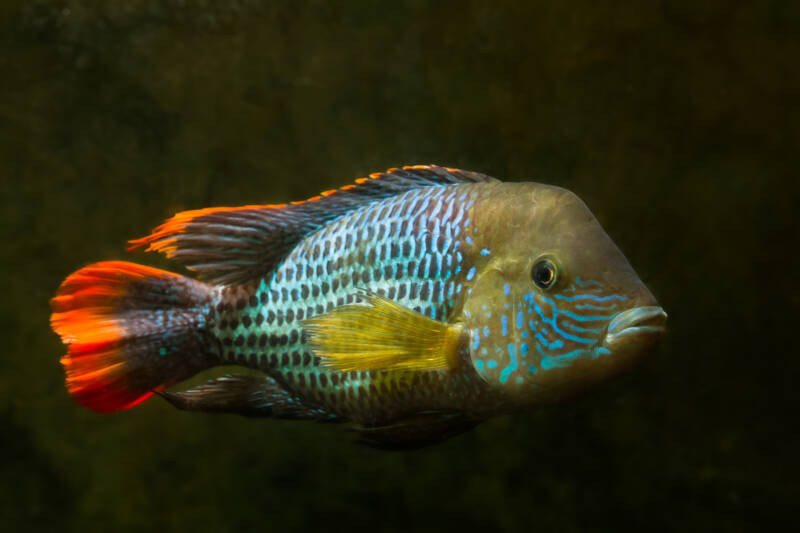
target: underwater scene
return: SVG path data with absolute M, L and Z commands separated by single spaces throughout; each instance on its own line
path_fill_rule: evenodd
M 793 2 L 585 2 L 268 1 L 192 2 L 180 0 L 98 2 L 27 0 L 0 5 L 2 81 L 0 85 L 0 158 L 4 355 L 0 360 L 0 528 L 4 531 L 309 531 L 316 530 L 435 531 L 453 528 L 522 531 L 714 530 L 763 532 L 795 520 L 798 496 L 797 359 L 791 320 L 798 316 L 796 200 L 800 135 L 800 7 Z

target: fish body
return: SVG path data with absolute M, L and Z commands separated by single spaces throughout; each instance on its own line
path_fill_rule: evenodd
M 648 351 L 662 334 L 665 315 L 653 297 L 583 203 L 565 189 L 534 183 L 504 183 L 480 174 L 432 166 L 395 168 L 299 204 L 206 209 L 181 213 L 133 245 L 163 252 L 196 272 L 205 282 L 126 263 L 101 263 L 84 268 L 66 279 L 53 302 L 53 327 L 71 348 L 64 360 L 69 390 L 80 403 L 103 412 L 129 407 L 157 391 L 182 409 L 325 421 L 347 421 L 360 425 L 366 442 L 388 448 L 428 444 L 459 433 L 492 416 L 533 407 L 617 375 Z M 168 394 L 162 390 L 210 366 L 235 364 L 261 370 L 265 377 L 227 376 L 192 390 Z

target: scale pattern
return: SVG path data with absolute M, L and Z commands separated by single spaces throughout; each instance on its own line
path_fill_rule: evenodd
M 269 278 L 250 288 L 236 287 L 221 290 L 215 333 L 221 341 L 224 361 L 263 370 L 309 402 L 357 421 L 370 422 L 425 408 L 441 408 L 441 398 L 454 398 L 454 406 L 463 407 L 463 399 L 481 385 L 474 373 L 429 371 L 421 372 L 354 371 L 341 373 L 324 367 L 320 359 L 312 354 L 303 337 L 301 321 L 357 300 L 357 289 L 366 289 L 437 320 L 446 321 L 457 308 L 463 293 L 466 274 L 471 268 L 462 252 L 462 239 L 470 229 L 469 213 L 479 186 L 468 184 L 421 188 L 365 206 L 331 223 L 309 236 L 297 246 Z

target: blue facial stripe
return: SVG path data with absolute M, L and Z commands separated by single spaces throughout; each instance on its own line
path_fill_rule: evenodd
M 558 335 L 566 339 L 583 344 L 593 344 L 597 341 L 590 339 L 586 339 L 569 334 L 560 329 L 556 322 L 558 314 L 557 312 L 557 308 L 553 307 L 556 313 L 554 318 L 548 318 L 544 316 L 540 306 L 537 303 L 534 307 L 542 322 L 549 324 Z
M 603 330 L 600 328 L 583 328 L 572 324 L 568 322 L 564 322 L 565 327 L 578 332 L 595 333 L 601 333 Z
M 607 348 L 599 347 L 589 350 L 583 349 L 577 349 L 567 353 L 555 356 L 544 355 L 537 344 L 537 349 L 542 356 L 540 364 L 543 370 L 566 367 L 575 360 L 580 359 L 595 359 L 601 355 L 611 353 Z
M 593 280 L 581 280 L 577 277 L 574 284 L 567 291 L 572 293 L 568 296 L 561 293 L 547 297 L 536 290 L 521 295 L 521 301 L 514 297 L 513 306 L 506 302 L 505 309 L 515 308 L 512 315 L 500 314 L 501 333 L 506 338 L 509 334 L 509 320 L 519 338 L 518 342 L 506 344 L 508 361 L 499 351 L 501 346 L 492 347 L 473 338 L 473 350 L 481 349 L 485 356 L 494 351 L 495 359 L 485 359 L 480 363 L 481 368 L 502 368 L 497 380 L 504 385 L 523 361 L 521 368 L 533 373 L 543 370 L 567 367 L 575 361 L 583 359 L 595 359 L 611 351 L 598 345 L 598 337 L 604 333 L 604 327 L 582 327 L 593 322 L 608 322 L 619 314 L 617 301 L 623 301 L 629 298 L 619 294 L 603 295 L 601 283 Z M 529 342 L 534 342 L 540 363 L 535 365 L 525 359 L 532 350 Z M 557 302 L 573 302 L 569 309 L 559 309 Z M 508 297 L 511 293 L 510 284 L 503 284 L 503 294 Z M 467 275 L 468 280 L 474 277 L 476 268 L 472 267 Z M 570 342 L 586 346 L 577 348 L 568 346 Z M 484 336 L 489 337 L 488 328 L 484 327 Z M 576 286 L 584 288 L 579 294 L 576 290 Z M 528 342 L 520 342 L 525 337 L 531 338 Z M 484 248 L 484 255 L 489 255 L 489 250 Z M 525 378 L 517 376 L 517 383 Z M 565 348 L 570 351 L 559 354 Z M 545 310 L 553 315 L 547 317 Z M 551 327 L 554 334 L 547 333 Z M 546 302 L 550 309 L 543 306 Z
M 509 358 L 509 365 L 504 368 L 499 376 L 499 380 L 501 384 L 505 384 L 508 378 L 517 368 L 516 346 L 512 343 L 508 343 L 507 347 Z
M 603 306 L 599 306 L 590 304 L 580 304 L 575 306 L 575 309 L 579 309 L 584 310 L 582 309 L 601 310 L 612 310 L 616 308 L 616 305 Z
M 569 301 L 589 299 L 595 301 L 603 302 L 616 299 L 617 300 L 627 300 L 627 297 L 620 295 L 614 294 L 607 296 L 597 296 L 590 294 L 579 294 L 571 297 L 560 294 L 556 294 L 555 298 L 564 300 Z
M 576 321 L 582 322 L 601 321 L 607 321 L 613 319 L 618 313 L 614 313 L 611 315 L 606 315 L 584 316 L 578 315 L 570 311 L 558 309 L 554 301 L 548 298 L 542 297 L 542 301 L 551 305 L 554 311 L 555 316 L 562 315 L 566 316 Z

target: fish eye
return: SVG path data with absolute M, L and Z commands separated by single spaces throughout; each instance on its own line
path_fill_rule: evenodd
M 555 263 L 551 260 L 543 257 L 534 263 L 531 273 L 532 279 L 536 286 L 544 290 L 551 288 L 556 283 L 558 271 Z

